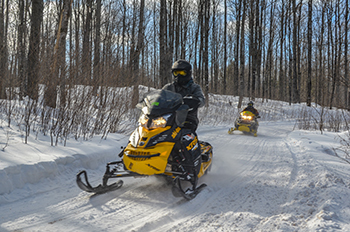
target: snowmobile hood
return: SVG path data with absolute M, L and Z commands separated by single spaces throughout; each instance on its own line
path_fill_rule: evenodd
M 144 114 L 151 116 L 160 116 L 164 114 L 169 113 L 176 111 L 182 103 L 182 95 L 171 91 L 160 89 L 162 90 L 155 90 L 151 92 L 146 94 L 141 102 L 136 105 L 137 108 L 141 109 Z

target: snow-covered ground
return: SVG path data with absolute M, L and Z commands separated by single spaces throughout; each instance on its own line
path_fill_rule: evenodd
M 124 184 L 121 189 L 101 195 L 93 195 L 82 191 L 76 186 L 75 175 L 79 170 L 87 169 L 91 184 L 96 185 L 100 183 L 107 162 L 115 160 L 121 146 L 127 143 L 129 135 L 117 134 L 110 134 L 105 141 L 96 137 L 88 141 L 79 141 L 69 140 L 67 146 L 51 147 L 47 137 L 39 135 L 36 139 L 31 136 L 27 145 L 23 143 L 21 136 L 14 134 L 0 138 L 9 140 L 8 145 L 0 154 L 0 231 L 114 231 L 132 231 L 136 232 L 161 231 L 201 232 L 234 231 L 350 231 L 350 164 L 335 156 L 333 149 L 340 146 L 337 138 L 340 133 L 296 130 L 294 120 L 268 120 L 266 115 L 261 120 L 257 138 L 235 131 L 232 136 L 226 132 L 231 125 L 218 125 L 214 126 L 202 123 L 198 130 L 199 139 L 210 142 L 215 147 L 212 170 L 200 180 L 208 185 L 196 198 L 190 201 L 174 197 L 169 186 L 162 179 L 154 177 L 142 178 L 123 178 Z

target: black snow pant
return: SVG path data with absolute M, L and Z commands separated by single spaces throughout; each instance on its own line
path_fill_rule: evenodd
M 185 128 L 183 131 L 181 141 L 183 148 L 184 154 L 186 158 L 187 162 L 183 164 L 185 168 L 189 173 L 194 173 L 198 174 L 199 173 L 202 161 L 201 158 L 201 150 L 200 146 L 196 132 L 190 129 Z

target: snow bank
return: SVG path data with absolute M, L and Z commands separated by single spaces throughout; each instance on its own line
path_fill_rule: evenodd
M 36 146 L 32 145 L 34 142 L 30 140 L 29 144 L 17 143 L 16 146 L 10 146 L 4 151 L 0 153 L 0 203 L 9 201 L 8 195 L 14 190 L 23 188 L 28 184 L 35 184 L 47 179 L 53 179 L 68 170 L 91 169 L 95 169 L 99 168 L 107 163 L 118 159 L 117 155 L 120 151 L 121 146 L 127 144 L 127 136 L 114 134 L 110 136 L 105 140 L 99 140 L 97 137 L 89 141 L 76 141 L 70 142 L 69 147 L 58 146 L 56 147 L 51 147 L 36 141 Z

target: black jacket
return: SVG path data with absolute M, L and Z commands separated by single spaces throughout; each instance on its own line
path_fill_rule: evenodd
M 201 107 L 205 105 L 205 99 L 202 91 L 200 86 L 197 84 L 192 81 L 194 80 L 190 80 L 188 84 L 185 86 L 178 85 L 177 83 L 169 83 L 164 86 L 163 89 L 175 92 L 181 94 L 182 96 L 183 97 L 187 95 L 192 95 L 200 100 L 199 107 Z M 199 122 L 197 114 L 198 114 L 198 108 L 188 112 L 187 120 L 193 123 L 195 123 L 196 128 Z

